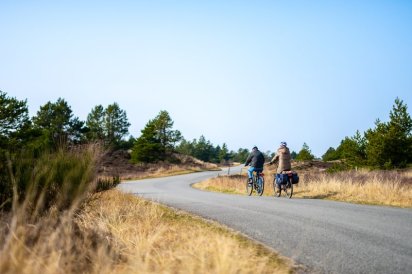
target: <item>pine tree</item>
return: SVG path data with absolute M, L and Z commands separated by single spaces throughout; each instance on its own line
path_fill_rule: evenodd
M 30 120 L 28 114 L 27 100 L 21 101 L 14 98 L 8 97 L 6 93 L 0 90 L 0 138 L 10 138 L 13 133 L 21 130 L 30 123 Z
M 128 134 L 128 127 L 131 125 L 128 121 L 127 116 L 125 111 L 121 109 L 117 103 L 113 103 L 106 108 L 104 114 L 104 123 L 105 143 L 108 145 L 117 145 L 121 142 L 122 138 Z
M 153 120 L 152 120 L 147 123 L 145 127 L 142 131 L 141 137 L 137 138 L 132 150 L 131 157 L 133 162 L 155 162 L 164 159 L 164 150 L 162 146 L 161 142 L 158 136 L 155 124 Z
M 371 166 L 381 168 L 389 168 L 404 167 L 412 161 L 412 138 L 411 134 L 412 126 L 412 120 L 407 110 L 407 105 L 403 103 L 404 102 L 397 97 L 390 113 L 390 120 L 388 123 L 384 123 L 377 120 L 375 124 L 375 129 L 369 129 L 366 133 L 366 152 L 368 163 Z
M 99 140 L 102 141 L 105 139 L 104 128 L 104 121 L 105 111 L 102 105 L 96 105 L 91 111 L 88 115 L 87 117 L 86 124 L 87 129 L 88 127 L 87 138 L 88 140 L 93 141 Z
M 309 147 L 306 143 L 304 143 L 301 150 L 299 152 L 296 157 L 297 162 L 298 161 L 302 161 L 313 160 L 315 158 L 314 155 L 313 156 Z
M 65 100 L 60 97 L 55 103 L 51 103 L 50 101 L 41 107 L 37 114 L 33 119 L 34 126 L 42 131 L 48 142 L 56 147 L 72 143 L 77 143 L 81 141 L 84 131 L 84 122 L 80 121 L 77 117 L 73 117 L 71 108 Z
M 322 160 L 325 161 L 331 161 L 336 160 L 340 157 L 339 156 L 336 151 L 333 147 L 329 147 L 329 149 L 325 152 L 326 153 L 322 155 Z
M 365 151 L 366 141 L 365 137 L 361 135 L 360 131 L 356 131 L 356 134 L 352 137 L 345 137 L 345 139 L 341 141 L 340 145 L 338 147 L 335 152 L 336 159 L 341 159 L 345 161 L 348 165 L 353 167 L 360 166 L 364 165 L 366 160 L 366 155 Z
M 162 160 L 172 160 L 172 154 L 175 149 L 175 144 L 182 139 L 180 131 L 176 130 L 172 130 L 173 122 L 167 111 L 161 111 L 155 119 L 149 121 L 142 131 L 142 135 L 138 138 L 137 138 L 132 150 L 132 160 L 136 162 L 154 162 Z
M 228 149 L 226 143 L 223 143 L 222 147 L 219 152 L 218 158 L 219 162 L 225 162 L 229 160 L 229 154 Z
M 180 141 L 182 138 L 181 132 L 177 130 L 172 130 L 174 122 L 171 118 L 168 112 L 163 110 L 158 115 L 154 120 L 154 122 L 159 141 L 160 140 L 161 144 L 166 152 L 170 152 L 174 150 L 176 143 Z
M 111 147 L 117 147 L 121 144 L 123 139 L 128 133 L 128 129 L 130 125 L 128 121 L 127 115 L 125 111 L 121 109 L 117 103 L 114 103 L 109 105 L 104 109 L 102 105 L 98 105 L 94 107 L 88 115 L 86 122 L 86 125 L 88 130 L 87 135 L 87 139 L 90 141 L 102 141 L 106 146 Z

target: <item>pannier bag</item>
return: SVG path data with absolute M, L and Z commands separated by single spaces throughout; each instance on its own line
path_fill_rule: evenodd
M 297 173 L 298 172 L 293 172 L 292 175 L 292 184 L 296 184 L 299 183 L 299 177 Z
M 289 178 L 288 174 L 281 174 L 277 173 L 276 176 L 276 182 L 278 185 L 283 184 L 287 184 L 288 180 L 288 176 Z
M 277 173 L 276 176 L 276 182 L 278 185 L 283 184 L 287 184 L 290 176 L 292 179 L 292 184 L 296 184 L 299 183 L 299 177 L 297 173 L 298 172 L 293 172 L 289 171 L 291 172 L 281 173 L 282 174 Z

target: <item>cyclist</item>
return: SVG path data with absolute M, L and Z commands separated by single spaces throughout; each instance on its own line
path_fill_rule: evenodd
M 248 166 L 250 163 L 250 168 L 248 169 L 248 173 L 249 183 L 252 183 L 253 172 L 255 171 L 258 172 L 262 172 L 265 159 L 263 153 L 259 151 L 257 147 L 255 145 L 252 149 L 252 151 L 248 157 L 245 163 L 245 166 Z
M 276 162 L 278 162 L 277 173 L 281 173 L 284 171 L 290 171 L 291 169 L 291 155 L 288 147 L 286 142 L 281 142 L 276 154 L 268 164 L 272 164 Z M 276 192 L 277 191 L 279 191 L 279 186 L 278 184 Z

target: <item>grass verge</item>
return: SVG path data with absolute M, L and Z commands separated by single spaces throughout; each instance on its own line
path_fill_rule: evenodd
M 173 210 L 115 190 L 110 190 L 94 194 L 91 200 L 81 210 L 67 211 L 57 216 L 51 212 L 34 223 L 16 222 L 14 216 L 7 214 L 1 216 L 0 237 L 0 273 L 170 273 L 290 273 L 294 270 L 289 262 L 262 246 L 250 241 L 246 238 L 219 225 L 185 213 Z
M 293 198 L 320 199 L 324 199 L 340 201 L 363 204 L 392 206 L 397 207 L 412 208 L 412 172 L 380 171 L 348 171 L 333 174 L 302 172 L 300 174 L 300 183 L 294 186 L 294 191 Z M 235 194 L 245 195 L 245 183 L 247 179 L 246 175 L 233 175 L 231 176 L 222 176 L 215 178 L 193 185 L 195 188 L 212 191 Z M 272 183 L 274 177 L 266 175 L 265 180 L 265 196 L 273 196 L 274 194 Z
M 156 166 L 138 174 L 129 175 L 122 178 L 122 182 L 125 182 L 135 180 L 147 179 L 152 178 L 156 178 L 172 176 L 181 175 L 198 172 L 207 171 L 219 171 L 222 169 L 216 166 L 208 167 L 203 168 L 194 166 L 172 165 L 173 166 L 161 167 Z

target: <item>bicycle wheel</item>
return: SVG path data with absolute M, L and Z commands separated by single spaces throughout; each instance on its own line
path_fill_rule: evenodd
M 257 179 L 257 195 L 262 196 L 264 191 L 264 178 L 262 176 L 258 176 Z
M 246 193 L 249 197 L 252 193 L 253 191 L 253 184 L 249 184 L 249 179 L 247 179 L 246 184 Z
M 290 199 L 292 197 L 293 193 L 293 189 L 292 178 L 289 178 L 289 179 L 286 185 L 284 185 L 284 192 L 285 196 L 289 198 Z
M 276 182 L 276 178 L 274 178 L 273 183 L 274 196 L 276 197 L 280 197 L 281 193 L 281 189 L 278 189 L 277 183 Z M 277 188 L 279 191 L 280 192 L 277 192 Z

